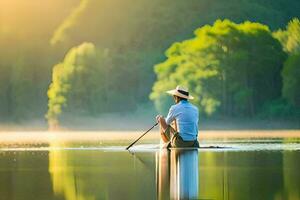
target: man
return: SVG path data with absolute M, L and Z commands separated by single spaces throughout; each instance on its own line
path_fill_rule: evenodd
M 198 119 L 199 115 L 198 108 L 190 103 L 188 100 L 194 98 L 189 94 L 188 89 L 178 86 L 173 90 L 167 91 L 168 94 L 173 95 L 174 100 L 176 105 L 171 106 L 167 117 L 165 119 L 163 116 L 159 115 L 156 116 L 156 120 L 160 126 L 160 131 L 161 137 L 167 147 L 199 147 L 199 144 L 197 140 L 198 132 Z M 173 122 L 173 127 L 171 126 Z

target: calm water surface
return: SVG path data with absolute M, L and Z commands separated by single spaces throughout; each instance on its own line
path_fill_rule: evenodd
M 288 199 L 295 200 L 300 199 L 300 142 L 295 139 L 264 139 L 258 140 L 245 139 L 241 140 L 217 140 L 201 142 L 203 147 L 220 146 L 226 148 L 205 148 L 197 150 L 158 150 L 156 145 L 138 145 L 129 152 L 124 150 L 126 146 L 117 142 L 109 145 L 102 145 L 90 143 L 81 144 L 51 143 L 38 146 L 34 145 L 12 146 L 13 147 L 2 146 L 0 152 L 0 200 L 7 200 L 46 200 L 51 199 L 82 200 L 105 199 L 230 199 L 238 200 L 245 199 Z

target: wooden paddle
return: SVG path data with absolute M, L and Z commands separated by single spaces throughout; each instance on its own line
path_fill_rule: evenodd
M 132 143 L 125 149 L 127 150 L 131 147 L 139 140 L 150 131 L 156 126 L 159 124 L 157 123 L 156 122 L 153 126 L 144 133 Z

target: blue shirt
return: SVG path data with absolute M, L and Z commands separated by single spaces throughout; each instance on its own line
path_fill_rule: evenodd
M 199 113 L 198 108 L 187 101 L 183 100 L 182 100 L 177 104 L 173 105 L 170 109 L 167 117 L 166 118 L 166 122 L 169 126 L 175 119 L 176 121 L 179 134 L 185 142 L 186 141 L 190 141 L 195 140 L 197 139 L 198 131 L 198 121 Z

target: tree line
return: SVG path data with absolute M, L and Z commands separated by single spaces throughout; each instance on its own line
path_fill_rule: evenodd
M 155 72 L 157 76 L 157 80 L 154 84 L 150 97 L 154 102 L 158 111 L 166 113 L 172 102 L 165 92 L 179 84 L 189 87 L 191 92 L 196 98 L 194 102 L 200 109 L 201 113 L 208 117 L 216 115 L 235 117 L 255 117 L 259 116 L 272 117 L 299 117 L 299 111 L 299 69 L 297 59 L 300 40 L 300 23 L 298 19 L 293 19 L 287 26 L 286 30 L 279 30 L 273 33 L 266 25 L 247 21 L 243 23 L 237 24 L 229 20 L 217 20 L 212 26 L 206 25 L 195 30 L 195 37 L 181 42 L 175 42 L 166 52 L 167 60 L 155 66 Z M 49 102 L 48 118 L 51 123 L 58 123 L 63 107 L 65 112 L 78 112 L 92 114 L 122 110 L 124 101 L 129 101 L 136 95 L 125 89 L 132 83 L 132 88 L 136 82 L 135 77 L 128 74 L 121 80 L 120 84 L 124 84 L 125 87 L 121 89 L 123 96 L 118 99 L 119 94 L 113 97 L 114 85 L 110 85 L 111 81 L 116 84 L 120 74 L 116 73 L 111 73 L 113 64 L 108 51 L 100 51 L 91 43 L 84 43 L 70 50 L 63 62 L 55 66 L 53 70 L 53 79 L 48 92 Z M 110 107 L 112 101 L 121 107 L 114 106 Z M 126 109 L 130 108 L 128 102 Z
M 294 17 L 299 17 L 300 2 L 293 0 L 289 1 L 279 0 L 274 1 L 244 0 L 214 1 L 204 0 L 178 1 L 155 0 L 151 1 L 141 0 L 117 0 L 109 1 L 83 0 L 73 1 L 45 0 L 43 5 L 36 1 L 32 1 L 28 3 L 13 0 L 0 5 L 0 120 L 18 121 L 35 118 L 43 119 L 46 112 L 47 118 L 56 119 L 66 113 L 72 113 L 85 114 L 94 116 L 109 112 L 132 112 L 136 109 L 137 105 L 149 103 L 149 95 L 155 82 L 160 80 L 153 71 L 153 66 L 168 59 L 163 53 L 176 41 L 184 41 L 193 37 L 193 31 L 208 24 L 212 24 L 218 19 L 228 19 L 233 23 L 240 24 L 247 20 L 266 24 L 258 28 L 274 47 L 279 56 L 275 58 L 278 62 L 295 63 L 295 58 L 284 48 L 283 53 L 277 52 L 278 46 L 272 39 L 277 38 L 283 45 L 288 31 L 283 28 Z M 259 79 L 247 84 L 238 80 L 239 86 L 233 86 L 228 82 L 234 77 L 228 77 L 223 90 L 213 90 L 218 98 L 226 94 L 226 104 L 222 104 L 212 97 L 206 98 L 205 109 L 213 115 L 217 113 L 224 113 L 234 116 L 238 113 L 248 116 L 257 115 L 262 109 L 274 112 L 290 105 L 285 102 L 286 97 L 278 98 L 281 94 L 278 88 L 285 86 L 278 82 L 274 83 L 277 89 L 272 89 L 271 96 L 263 95 L 262 99 L 244 100 L 250 93 L 255 97 L 252 84 L 259 84 Z M 236 50 L 228 49 L 232 54 L 230 59 L 216 58 L 227 62 L 234 62 L 234 56 L 238 56 L 239 43 L 234 43 Z M 231 108 L 236 99 L 240 99 L 248 105 L 254 104 L 250 111 L 247 105 L 236 108 Z M 245 43 L 258 42 L 259 38 L 254 39 L 247 34 L 241 34 Z M 228 68 L 221 73 L 232 73 L 234 69 Z M 17 15 L 10 15 L 11 10 L 16 10 Z M 271 102 L 262 107 L 259 102 Z M 261 77 L 258 71 L 251 75 Z M 272 72 L 273 76 L 278 78 L 278 72 Z M 240 55 L 239 60 L 246 61 L 242 57 L 246 55 Z M 282 73 L 294 73 L 294 71 L 288 70 Z M 270 31 L 262 31 L 267 26 Z M 234 34 L 239 34 L 244 31 L 239 30 Z M 289 111 L 282 116 L 290 116 Z M 277 70 L 278 65 L 275 63 L 273 67 Z M 261 48 L 268 48 L 261 43 Z M 247 59 L 251 62 L 253 55 Z M 60 86 L 68 88 L 61 90 Z M 54 100 L 55 94 L 59 98 Z M 226 56 L 225 52 L 219 55 Z M 293 80 L 290 85 L 295 85 Z M 281 28 L 281 32 L 276 31 Z M 290 90 L 289 86 L 286 91 Z

